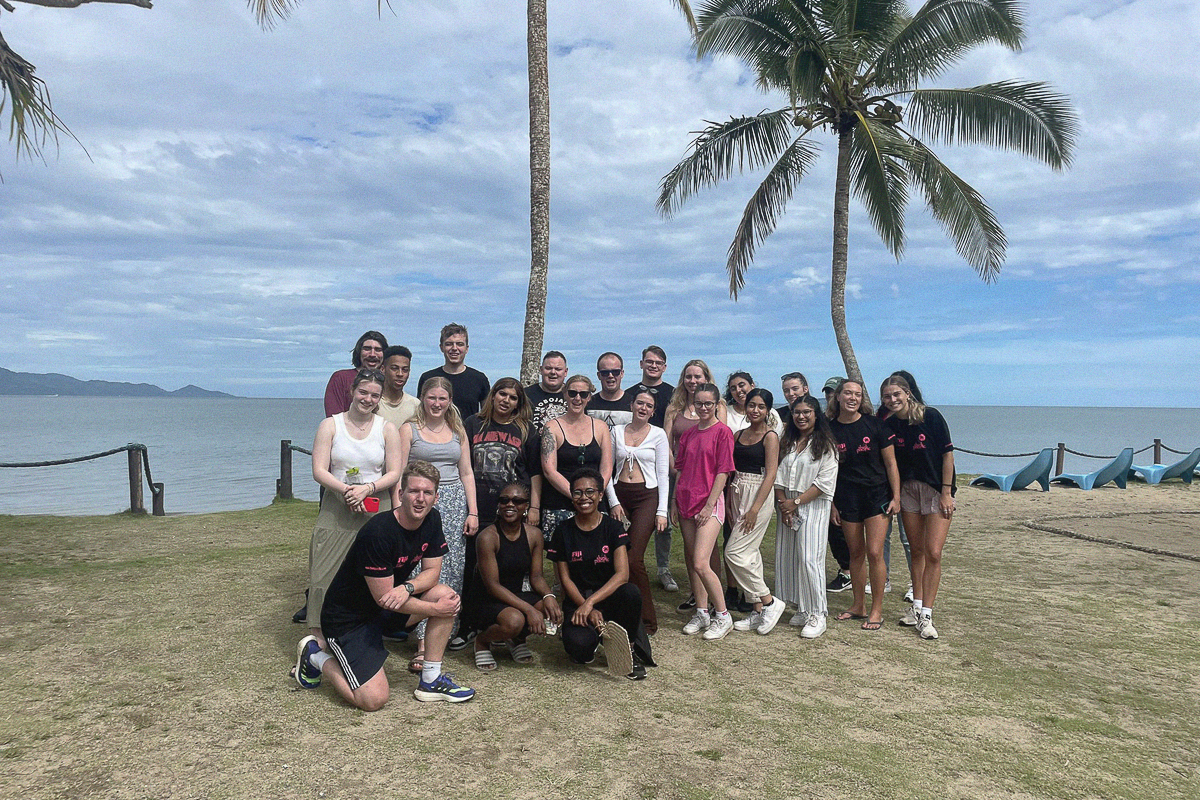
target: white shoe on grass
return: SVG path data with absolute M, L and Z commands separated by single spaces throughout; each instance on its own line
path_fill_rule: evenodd
M 813 639 L 820 637 L 827 630 L 827 623 L 825 615 L 821 614 L 812 614 L 809 619 L 808 623 L 803 627 L 800 634 L 802 638 Z

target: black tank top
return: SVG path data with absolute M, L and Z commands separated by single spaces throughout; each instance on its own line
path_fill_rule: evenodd
M 526 532 L 523 525 L 521 533 L 515 541 L 511 541 L 498 529 L 499 546 L 496 554 L 499 582 L 502 586 L 515 594 L 519 594 L 522 590 L 523 582 L 530 572 L 531 564 L 531 551 Z
M 575 472 L 585 466 L 599 471 L 603 455 L 602 447 L 596 439 L 594 423 L 592 429 L 592 440 L 586 445 L 579 445 L 568 443 L 565 431 L 559 423 L 559 430 L 564 440 L 557 450 L 557 471 L 569 481 Z M 556 509 L 569 509 L 573 508 L 570 498 L 562 494 L 547 481 L 542 500 L 543 508 Z
M 742 444 L 741 439 L 741 431 L 735 437 L 733 456 L 736 471 L 753 474 L 765 474 L 766 457 L 765 444 L 765 434 L 762 440 L 754 444 Z

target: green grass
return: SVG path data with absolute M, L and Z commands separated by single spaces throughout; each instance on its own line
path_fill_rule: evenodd
M 410 650 L 400 645 L 388 665 L 394 697 L 377 715 L 349 710 L 326 690 L 300 692 L 285 678 L 301 628 L 288 620 L 301 601 L 314 505 L 292 501 L 253 511 L 183 517 L 0 517 L 0 676 L 0 748 L 9 793 L 34 798 L 89 796 L 320 797 L 361 796 L 419 781 L 446 797 L 844 798 L 1167 798 L 1200 796 L 1200 688 L 1193 622 L 1200 599 L 1200 565 L 1028 531 L 1012 518 L 961 517 L 954 523 L 937 617 L 942 640 L 926 643 L 896 624 L 904 579 L 885 600 L 886 626 L 877 635 L 837 622 L 823 638 L 805 643 L 786 623 L 770 636 L 736 634 L 717 644 L 679 635 L 678 595 L 656 592 L 662 629 L 654 643 L 660 666 L 641 684 L 570 665 L 556 641 L 534 640 L 538 664 L 520 668 L 505 658 L 494 675 L 476 674 L 466 654 L 450 654 L 447 666 L 479 691 L 475 702 L 455 707 L 411 701 L 412 680 L 400 666 Z M 849 606 L 847 594 L 829 596 L 832 612 Z M 770 576 L 773 544 L 763 547 Z

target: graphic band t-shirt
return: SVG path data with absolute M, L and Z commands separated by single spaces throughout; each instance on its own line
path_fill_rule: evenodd
M 586 413 L 593 418 L 604 421 L 608 426 L 610 431 L 618 425 L 627 424 L 632 421 L 632 413 L 631 406 L 632 398 L 628 393 L 624 393 L 622 397 L 616 400 L 606 400 L 598 393 L 592 396 L 587 406 Z
M 681 516 L 690 520 L 703 509 L 718 474 L 734 472 L 735 468 L 733 459 L 734 435 L 728 426 L 718 421 L 703 430 L 698 425 L 684 432 L 680 438 L 675 463 L 678 474 L 676 489 L 676 502 Z
M 422 559 L 442 557 L 448 550 L 442 531 L 441 517 L 437 509 L 433 507 L 417 529 L 411 530 L 402 527 L 392 511 L 377 514 L 362 527 L 327 591 L 321 617 L 321 626 L 328 635 L 336 636 L 377 618 L 382 611 L 372 596 L 365 578 L 392 577 L 394 586 L 405 582 Z
M 522 387 L 530 404 L 534 430 L 540 433 L 546 423 L 566 413 L 565 388 L 556 393 L 548 393 L 537 383 Z
M 533 475 L 540 474 L 539 438 L 531 424 L 527 424 L 524 434 L 516 423 L 498 424 L 484 421 L 477 414 L 466 420 L 465 426 L 470 447 L 480 525 L 480 529 L 495 522 L 498 495 L 505 485 L 515 481 L 529 484 Z
M 420 376 L 417 387 L 418 396 L 426 380 L 431 377 L 441 377 L 450 381 L 453 391 L 453 402 L 459 411 L 461 418 L 465 420 L 479 411 L 490 390 L 490 384 L 486 375 L 480 371 L 470 367 L 465 367 L 463 372 L 452 374 L 445 372 L 444 366 L 427 371 Z
M 887 418 L 886 425 L 895 436 L 895 452 L 901 481 L 915 480 L 928 484 L 940 493 L 942 486 L 942 465 L 945 454 L 954 450 L 948 426 L 940 413 L 934 408 L 926 407 L 923 422 L 915 424 L 892 415 Z M 951 493 L 955 494 L 957 490 L 952 479 Z
M 600 514 L 600 523 L 594 530 L 584 531 L 579 528 L 575 517 L 571 517 L 558 525 L 552 538 L 545 551 L 548 560 L 568 563 L 568 573 L 578 589 L 585 596 L 600 588 L 612 578 L 615 572 L 614 553 L 618 546 L 628 547 L 628 535 L 621 523 L 606 515 Z
M 883 448 L 893 446 L 894 436 L 884 423 L 872 416 L 860 415 L 859 419 L 851 423 L 842 423 L 835 419 L 830 421 L 830 426 L 838 446 L 839 458 L 838 486 L 853 485 L 866 487 L 887 486 L 888 480 L 881 453 Z

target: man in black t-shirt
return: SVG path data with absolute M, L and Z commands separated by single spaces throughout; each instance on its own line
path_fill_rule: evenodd
M 324 676 L 347 702 L 368 712 L 380 709 L 389 698 L 389 685 L 382 667 L 388 655 L 383 642 L 383 612 L 397 615 L 402 626 L 410 628 L 427 619 L 424 668 L 414 698 L 423 701 L 465 702 L 474 696 L 474 690 L 458 685 L 442 671 L 442 657 L 462 601 L 449 586 L 438 583 L 442 558 L 447 549 L 439 513 L 436 509 L 439 470 L 426 461 L 413 461 L 403 472 L 399 502 L 394 510 L 375 515 L 362 527 L 327 592 L 320 620 L 327 650 L 314 635 L 300 640 L 293 677 L 302 688 L 317 688 Z M 419 561 L 422 570 L 412 581 L 408 580 Z
M 469 348 L 468 333 L 465 326 L 452 322 L 441 329 L 439 347 L 443 353 L 445 362 L 443 366 L 427 371 L 421 375 L 417 385 L 417 396 L 420 397 L 420 389 L 429 377 L 444 377 L 451 383 L 453 390 L 453 402 L 464 420 L 478 412 L 490 390 L 490 384 L 486 375 L 480 371 L 465 365 L 465 356 Z
M 550 350 L 543 357 L 540 369 L 541 381 L 523 388 L 530 403 L 534 430 L 539 434 L 546 423 L 566 413 L 566 403 L 564 389 L 564 383 L 567 377 L 567 359 L 560 351 Z

